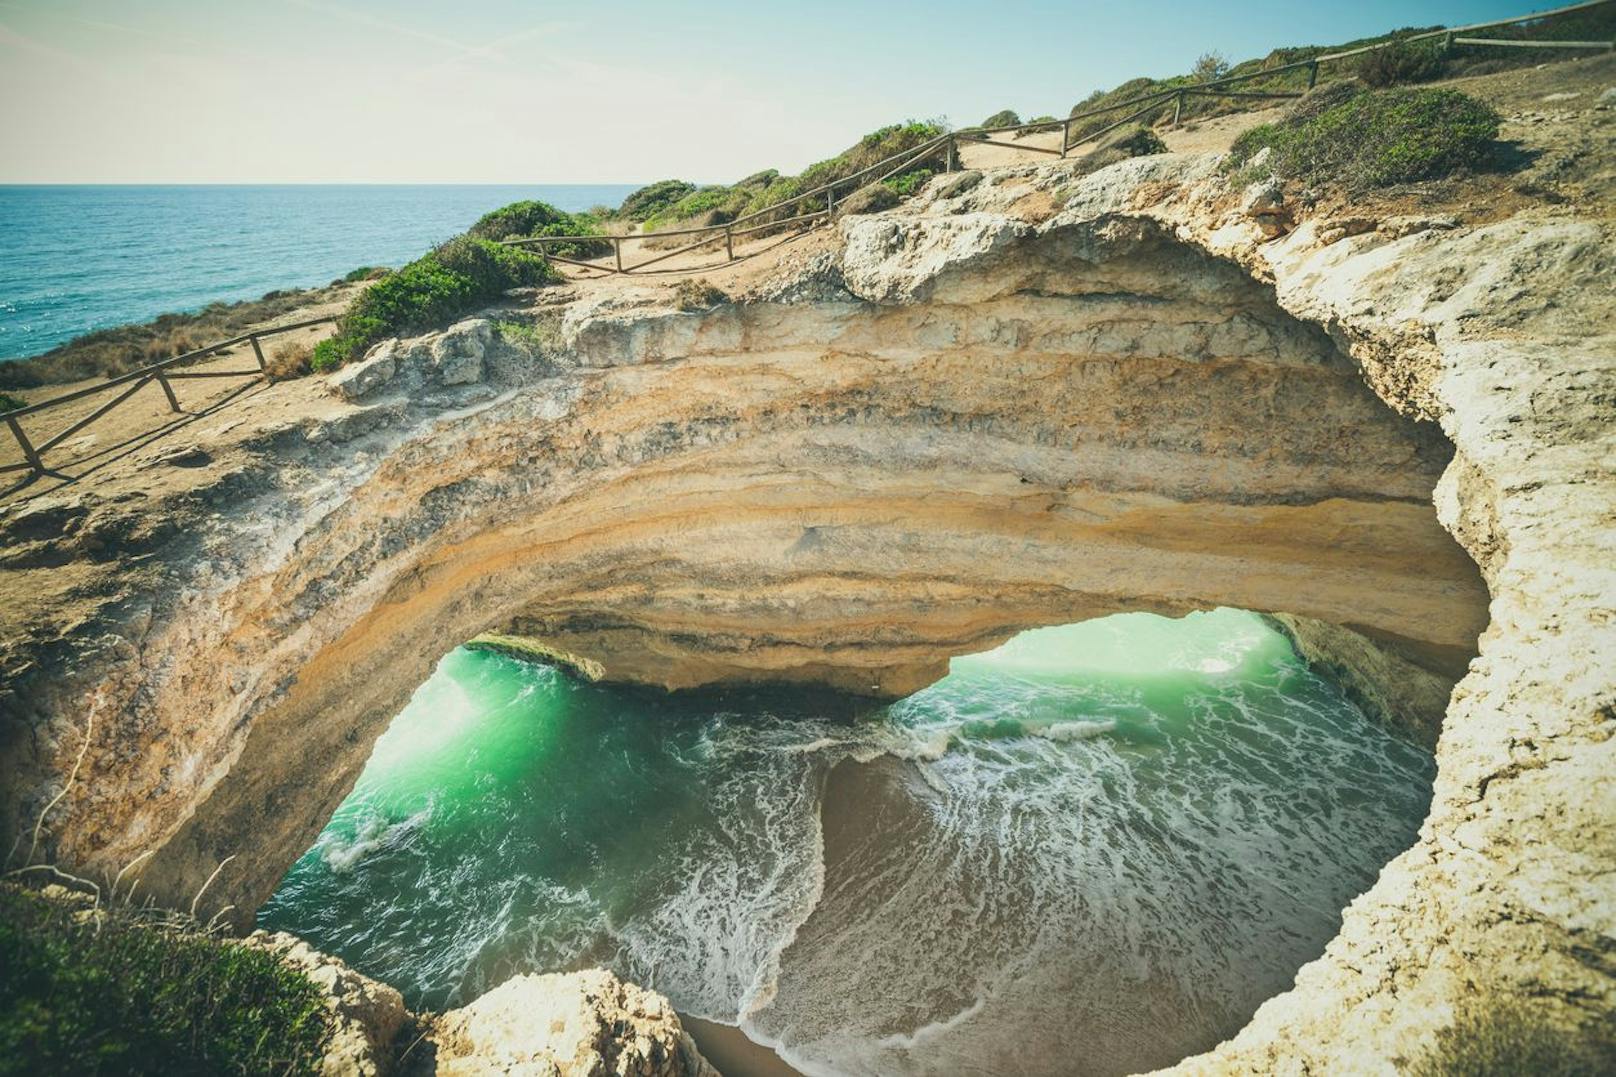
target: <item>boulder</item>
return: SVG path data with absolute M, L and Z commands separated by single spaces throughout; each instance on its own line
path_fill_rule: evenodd
M 486 319 L 477 318 L 459 322 L 443 332 L 431 345 L 431 355 L 439 383 L 446 386 L 475 383 L 483 380 L 485 355 L 492 337 L 492 324 Z
M 327 385 L 330 391 L 347 400 L 358 400 L 372 393 L 392 380 L 397 370 L 395 355 L 396 341 L 388 340 L 373 347 L 361 361 L 345 366 L 329 377 Z
M 719 1077 L 700 1054 L 665 997 L 623 982 L 602 968 L 566 974 L 518 975 L 464 1007 L 438 1017 L 428 1035 L 435 1053 L 437 1075 L 467 1077 L 492 1073 L 548 1075 L 559 1077 Z
M 289 966 L 303 973 L 325 993 L 334 1029 L 319 1071 L 326 1077 L 372 1077 L 390 1072 L 395 1054 L 395 1040 L 410 1017 L 400 993 L 391 986 L 358 973 L 337 958 L 316 951 L 301 939 L 286 933 L 269 933 L 257 930 L 241 944 L 273 953 Z

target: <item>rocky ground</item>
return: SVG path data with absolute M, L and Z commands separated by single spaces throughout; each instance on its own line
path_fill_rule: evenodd
M 272 951 L 287 964 L 305 973 L 327 996 L 333 1031 L 322 1071 L 329 1077 L 366 1077 L 394 1073 L 418 1077 L 477 1077 L 488 1074 L 553 1075 L 557 1077 L 719 1077 L 705 1061 L 664 997 L 629 984 L 600 969 L 564 974 L 515 976 L 464 1007 L 439 1014 L 409 1012 L 397 990 L 357 972 L 338 959 L 318 952 L 291 935 L 258 931 L 243 944 Z
M 1435 1033 L 1508 1012 L 1564 1035 L 1593 1036 L 1616 1012 L 1616 911 L 1608 821 L 1616 802 L 1615 563 L 1616 242 L 1611 141 L 1616 60 L 1597 59 L 1469 81 L 1502 108 L 1518 157 L 1507 169 L 1346 202 L 1323 191 L 1234 188 L 1211 155 L 1177 154 L 1126 161 L 1085 177 L 1059 161 L 941 177 L 917 200 L 707 275 L 729 300 L 685 311 L 671 284 L 618 278 L 535 292 L 441 333 L 390 345 L 335 377 L 276 385 L 57 491 L 15 495 L 0 516 L 5 822 L 13 830 L 65 788 L 45 827 L 50 856 L 107 875 L 148 850 L 148 890 L 188 895 L 229 855 L 216 892 L 251 909 L 348 791 L 373 739 L 443 651 L 488 628 L 516 629 L 602 663 L 610 675 L 665 684 L 784 677 L 894 695 L 925 681 L 944 659 L 1028 626 L 1131 608 L 1177 611 L 1220 602 L 1291 615 L 1303 650 L 1361 673 L 1365 696 L 1396 694 L 1385 669 L 1421 669 L 1420 698 L 1446 700 L 1435 801 L 1419 838 L 1346 913 L 1339 938 L 1233 1040 L 1181 1066 L 1185 1072 L 1395 1072 L 1426 1055 Z M 443 1057 L 478 1039 L 469 1017 Z

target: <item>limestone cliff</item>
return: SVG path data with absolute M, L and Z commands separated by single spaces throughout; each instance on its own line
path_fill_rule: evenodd
M 711 311 L 675 310 L 666 287 L 573 287 L 378 352 L 331 383 L 288 384 L 226 413 L 198 439 L 212 465 L 175 474 L 155 451 L 81 489 L 6 508 L 5 587 L 28 599 L 5 607 L 5 823 L 14 831 L 59 792 L 84 747 L 81 775 L 45 821 L 49 856 L 109 875 L 140 855 L 149 890 L 185 900 L 229 856 L 211 894 L 250 910 L 264 898 L 351 787 L 374 739 L 443 652 L 483 631 L 512 629 L 600 665 L 607 677 L 677 687 L 718 681 L 793 680 L 894 697 L 938 677 L 950 655 L 990 647 L 1020 629 L 1122 611 L 1244 606 L 1342 630 L 1420 683 L 1406 694 L 1360 667 L 1391 708 L 1429 709 L 1457 681 L 1439 741 L 1437 797 L 1420 838 L 1347 913 L 1341 936 L 1236 1038 L 1187 1070 L 1392 1070 L 1479 996 L 1527 997 L 1563 1026 L 1607 1020 L 1616 999 L 1610 864 L 1616 534 L 1611 525 L 1616 340 L 1607 284 L 1616 270 L 1610 222 L 1542 209 L 1457 230 L 1414 222 L 1340 237 L 1312 219 L 1285 235 L 1246 214 L 1212 158 L 1164 156 L 1123 163 L 1078 180 L 1059 163 L 944 184 L 893 214 L 849 218 Z

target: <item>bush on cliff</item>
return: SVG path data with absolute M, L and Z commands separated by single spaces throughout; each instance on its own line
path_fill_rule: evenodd
M 377 282 L 356 298 L 338 322 L 336 335 L 316 345 L 310 365 L 314 371 L 328 371 L 360 355 L 375 342 L 391 335 L 439 327 L 497 298 L 512 288 L 550 283 L 557 276 L 544 257 L 483 238 L 466 235 L 455 238 Z
M 127 909 L 102 910 L 96 919 L 82 919 L 74 908 L 7 885 L 0 892 L 0 1075 L 53 1073 L 94 1074 L 151 1073 L 176 1074 L 312 1074 L 318 1071 L 330 1030 L 324 997 L 314 984 L 267 953 L 145 923 Z
M 1351 94 L 1343 101 L 1320 111 L 1303 110 L 1282 121 L 1254 128 L 1241 135 L 1231 148 L 1230 164 L 1243 166 L 1265 148 L 1271 151 L 1263 167 L 1277 176 L 1298 178 L 1310 183 L 1339 185 L 1353 190 L 1442 177 L 1486 162 L 1499 129 L 1499 117 L 1491 108 L 1457 91 L 1444 89 L 1399 89 Z
M 593 236 L 605 234 L 600 222 L 594 215 L 566 213 L 545 202 L 529 200 L 513 203 L 485 214 L 474 223 L 467 234 L 474 237 L 497 241 L 506 239 L 545 236 Z M 611 243 L 581 241 L 576 243 L 547 245 L 547 252 L 568 258 L 593 258 L 611 253 Z
M 631 193 L 616 211 L 618 216 L 636 222 L 643 222 L 667 210 L 686 196 L 698 190 L 695 184 L 677 179 L 669 179 L 650 184 Z
M 1022 122 L 1015 110 L 1005 109 L 986 117 L 978 126 L 982 128 L 990 128 L 1016 126 Z
M 1356 74 L 1364 82 L 1373 87 L 1381 88 L 1405 84 L 1432 81 L 1442 76 L 1444 67 L 1444 51 L 1437 38 L 1423 41 L 1393 43 L 1384 48 L 1365 53 L 1357 59 Z
M 644 220 L 646 231 L 695 225 L 721 224 L 741 216 L 777 206 L 809 190 L 849 177 L 885 158 L 912 149 L 944 132 L 941 123 L 911 121 L 879 128 L 836 156 L 813 164 L 797 176 L 782 176 L 776 169 L 756 173 L 732 185 L 715 185 L 692 189 Z M 916 162 L 892 189 L 899 194 L 910 194 L 942 166 L 941 151 L 928 160 Z M 825 202 L 818 198 L 779 209 L 780 221 L 824 210 Z M 618 212 L 626 216 L 630 210 L 652 200 L 652 194 L 659 183 L 632 193 Z M 838 198 L 848 197 L 855 188 L 850 184 L 837 191 Z

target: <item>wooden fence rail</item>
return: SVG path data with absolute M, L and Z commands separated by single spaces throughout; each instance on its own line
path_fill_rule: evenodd
M 22 452 L 25 462 L 0 466 L 0 474 L 29 469 L 36 477 L 50 473 L 43 460 L 43 454 L 102 417 L 152 382 L 160 386 L 173 413 L 182 411 L 171 382 L 179 379 L 226 377 L 263 377 L 267 364 L 260 342 L 265 338 L 336 321 L 335 316 L 326 316 L 250 332 L 208 345 L 110 378 L 103 382 L 10 411 L 1 415 Z M 24 418 L 120 387 L 122 391 L 87 415 L 35 445 L 19 421 Z M 170 369 L 242 344 L 250 342 L 256 363 L 252 369 L 213 371 L 191 371 Z
M 557 261 L 616 275 L 640 272 L 681 254 L 723 242 L 725 260 L 708 266 L 679 268 L 672 272 L 689 272 L 717 267 L 735 261 L 735 238 L 770 228 L 802 228 L 834 216 L 839 191 L 849 193 L 864 185 L 864 179 L 886 168 L 877 183 L 938 157 L 947 172 L 957 165 L 959 143 L 999 145 L 1019 151 L 1065 157 L 1077 147 L 1094 141 L 1172 103 L 1174 125 L 1180 121 L 1186 100 L 1195 97 L 1286 100 L 1302 96 L 1303 91 L 1230 90 L 1238 84 L 1306 70 L 1306 88 L 1315 87 L 1320 66 L 1403 44 L 1442 38 L 1444 49 L 1459 46 L 1501 46 L 1606 49 L 1616 48 L 1616 42 L 1489 39 L 1455 36 L 1472 31 L 1523 24 L 1608 4 L 1616 0 L 1587 0 L 1576 4 L 1507 19 L 1412 34 L 1348 50 L 1324 54 L 1246 74 L 1158 90 L 1121 102 L 1073 113 L 1063 120 L 1047 120 L 946 133 L 883 159 L 862 170 L 722 224 L 627 235 L 583 235 L 528 237 L 504 240 L 508 245 L 546 247 L 586 243 L 607 243 L 612 247 L 611 262 L 547 255 Z M 636 242 L 644 244 L 684 236 L 702 237 L 637 263 L 624 262 L 624 245 Z M 994 139 L 994 135 L 1050 132 L 1061 130 L 1060 148 L 1020 145 Z M 1130 109 L 1126 116 L 1072 140 L 1072 128 L 1076 122 Z M 785 215 L 781 212 L 811 201 L 822 201 L 825 209 Z
M 1066 157 L 1076 148 L 1171 105 L 1176 126 L 1190 97 L 1279 100 L 1300 97 L 1303 91 L 1233 90 L 1231 86 L 1305 70 L 1307 89 L 1316 85 L 1320 65 L 1411 42 L 1442 38 L 1444 47 L 1492 46 L 1611 50 L 1616 42 L 1485 39 L 1456 35 L 1531 22 L 1612 3 L 1616 0 L 1586 0 L 1580 3 L 1513 18 L 1418 33 L 1344 51 L 1324 54 L 1251 73 L 1158 90 L 1125 101 L 1071 113 L 1067 118 L 944 133 L 889 156 L 859 171 L 722 224 L 631 235 L 540 236 L 504 240 L 508 245 L 537 247 L 605 243 L 612 247 L 611 264 L 547 253 L 551 260 L 613 274 L 639 272 L 683 254 L 723 242 L 725 264 L 735 261 L 735 239 L 771 230 L 799 229 L 834 217 L 838 191 L 850 193 L 869 182 L 879 183 L 938 158 L 945 172 L 958 166 L 960 143 L 998 145 L 1021 151 Z M 96 385 L 1 414 L 22 452 L 24 463 L 0 466 L 0 473 L 29 469 L 37 477 L 49 473 L 41 456 L 154 382 L 161 388 L 173 413 L 182 411 L 170 382 L 189 377 L 263 377 L 266 363 L 260 342 L 263 338 L 336 321 L 336 317 L 324 317 L 247 333 L 134 370 Z M 35 445 L 18 420 L 120 386 L 124 390 L 89 414 Z M 255 370 L 183 371 L 170 369 L 245 342 L 250 342 L 257 362 Z M 624 262 L 624 244 L 698 237 L 637 263 Z M 998 140 L 993 135 L 1054 132 L 1061 131 L 1059 148 L 1027 146 Z M 1072 139 L 1074 123 L 1119 112 L 1124 116 Z M 810 202 L 823 203 L 823 208 L 785 213 Z M 672 270 L 687 273 L 715 265 Z

